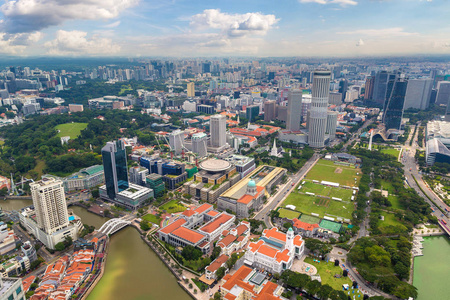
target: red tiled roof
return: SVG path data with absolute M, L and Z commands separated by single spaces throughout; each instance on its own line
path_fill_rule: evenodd
M 212 217 L 214 217 L 218 215 L 220 213 L 218 212 L 213 210 L 211 211 L 210 211 L 206 214 Z
M 229 234 L 217 243 L 218 246 L 223 248 L 226 247 L 232 243 L 236 240 L 236 236 Z
M 245 204 L 247 204 L 249 203 L 259 195 L 265 188 L 260 186 L 256 186 L 257 192 L 255 196 L 250 195 L 246 194 L 241 197 L 237 202 Z
M 23 287 L 24 292 L 26 293 L 29 289 L 31 285 L 34 281 L 36 278 L 37 277 L 32 275 L 26 278 L 22 279 Z
M 277 253 L 276 258 L 277 262 L 281 262 L 282 261 L 286 262 L 289 261 L 290 257 L 288 254 L 289 250 L 287 249 L 283 250 L 285 251 L 279 252 Z
M 211 204 L 205 203 L 203 204 L 194 210 L 196 212 L 200 214 L 207 210 L 208 209 L 214 207 Z
M 195 211 L 190 209 L 185 211 L 182 213 L 182 214 L 188 217 L 189 217 L 195 214 Z
M 162 233 L 168 234 L 172 232 L 178 228 L 185 223 L 186 223 L 186 220 L 182 219 L 179 219 L 171 223 L 167 226 L 165 227 L 160 230 Z
M 265 229 L 263 232 L 264 235 L 268 238 L 273 238 L 278 240 L 281 241 L 285 242 L 286 240 L 286 234 L 279 232 L 278 231 L 276 227 L 274 227 L 270 229 Z
M 265 244 L 263 245 L 261 245 L 258 250 L 258 253 L 262 254 L 266 256 L 274 258 L 277 254 L 279 252 L 278 250 L 271 247 Z
M 301 237 L 297 235 L 298 236 L 295 236 L 293 241 L 294 245 L 299 246 L 301 246 L 303 242 L 303 241 Z
M 224 254 L 223 254 L 220 256 L 215 260 L 207 267 L 206 266 L 206 270 L 210 272 L 214 272 L 222 266 L 228 260 L 229 256 Z
M 237 270 L 233 275 L 229 277 L 227 275 L 227 280 L 222 286 L 224 289 L 229 291 L 237 284 L 241 287 L 253 293 L 253 285 L 243 282 L 243 281 L 252 271 L 252 269 L 246 266 L 243 266 Z
M 301 221 L 296 218 L 295 218 L 291 221 L 293 221 L 293 226 L 297 228 L 300 228 L 305 230 L 312 231 L 316 228 L 320 227 L 319 226 L 318 224 L 311 224 Z
M 195 244 L 205 237 L 201 234 L 193 230 L 183 227 L 179 227 L 179 228 L 173 231 L 172 234 L 183 239 Z
M 248 246 L 249 249 L 250 247 L 250 251 L 254 253 L 260 248 L 260 246 L 264 244 L 264 241 L 263 240 L 259 240 L 259 241 L 255 243 L 256 242 L 251 242 Z
M 248 230 L 248 227 L 246 225 L 242 224 L 240 225 L 236 228 L 237 234 L 239 236 Z
M 200 230 L 204 232 L 211 233 L 217 229 L 223 224 L 232 219 L 232 216 L 227 214 L 221 213 L 218 217 L 206 224 L 199 229 Z

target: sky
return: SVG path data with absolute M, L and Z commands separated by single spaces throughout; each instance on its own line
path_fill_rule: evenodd
M 434 54 L 450 54 L 450 0 L 208 0 L 3 0 L 0 4 L 0 56 L 111 56 L 142 57 L 155 56 L 192 57 L 237 56 L 265 57 L 304 56 L 326 56 L 341 57 Z

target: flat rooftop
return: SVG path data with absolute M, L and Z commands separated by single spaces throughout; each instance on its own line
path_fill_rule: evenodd
M 208 172 L 219 172 L 224 171 L 230 168 L 233 165 L 228 161 L 220 159 L 209 159 L 202 161 L 199 165 L 200 168 Z
M 251 180 L 254 180 L 257 186 L 264 187 L 275 178 L 275 177 L 285 170 L 282 168 L 264 165 L 259 167 L 246 176 L 233 186 L 224 192 L 220 197 L 225 197 L 236 200 L 240 199 L 244 195 L 246 194 L 248 182 Z

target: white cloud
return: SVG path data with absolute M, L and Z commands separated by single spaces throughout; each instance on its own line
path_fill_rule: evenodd
M 7 2 L 1 6 L 0 10 L 4 17 L 0 26 L 1 31 L 13 33 L 39 31 L 39 30 L 53 26 L 62 24 L 64 21 L 78 19 L 88 20 L 107 19 L 115 18 L 124 10 L 137 4 L 140 0 L 4 0 Z
M 375 37 L 390 37 L 409 36 L 416 35 L 419 33 L 405 32 L 403 28 L 397 27 L 393 27 L 395 28 L 375 29 L 364 29 L 352 31 L 342 32 L 337 32 L 338 34 L 349 35 L 363 35 Z
M 121 22 L 122 21 L 118 21 L 102 26 L 104 28 L 114 28 L 119 26 Z
M 95 35 L 87 38 L 87 32 L 79 31 L 75 30 L 71 31 L 58 30 L 56 33 L 56 38 L 53 40 L 45 43 L 44 45 L 48 50 L 47 54 L 54 55 L 99 55 L 116 54 L 120 51 L 120 47 L 116 44 L 113 43 L 111 39 L 102 37 Z
M 299 0 L 300 3 L 315 3 L 324 5 L 327 4 L 336 4 L 344 7 L 345 6 L 351 5 L 353 6 L 358 4 L 359 3 L 355 0 Z
M 240 37 L 251 34 L 264 35 L 279 21 L 275 16 L 270 14 L 266 15 L 260 13 L 232 14 L 223 13 L 218 9 L 206 9 L 202 13 L 194 15 L 190 19 L 190 26 L 194 29 L 198 30 L 207 29 L 218 29 L 230 37 Z
M 362 39 L 358 39 L 360 40 L 356 43 L 356 46 L 360 47 L 358 46 L 363 46 L 365 44 L 363 40 Z

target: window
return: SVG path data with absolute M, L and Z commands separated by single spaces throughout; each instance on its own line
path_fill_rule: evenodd
M 19 286 L 16 290 L 16 294 L 19 295 L 20 294 L 22 290 L 21 286 Z
M 11 294 L 8 298 L 8 300 L 13 300 L 13 295 Z

